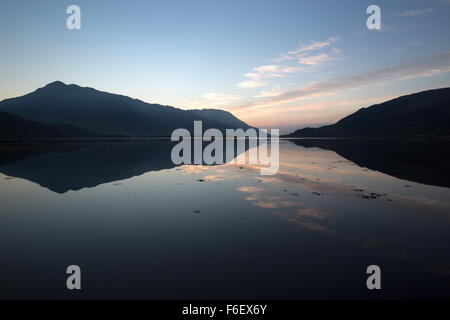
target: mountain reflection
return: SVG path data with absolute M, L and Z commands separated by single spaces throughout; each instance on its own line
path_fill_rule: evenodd
M 297 139 L 299 140 L 291 140 L 297 145 L 309 148 L 314 147 L 333 151 L 359 166 L 384 173 L 394 177 L 419 183 L 444 187 L 450 187 L 450 169 L 449 165 L 450 151 L 450 142 L 444 142 L 407 140 L 359 139 Z
M 171 161 L 171 151 L 176 142 L 165 140 L 126 140 L 106 141 L 91 141 L 8 144 L 0 145 L 0 172 L 8 176 L 25 179 L 60 194 L 85 188 L 91 188 L 105 183 L 123 180 L 149 172 L 173 168 L 177 166 Z M 309 148 L 316 147 L 332 151 L 359 166 L 384 173 L 394 177 L 424 184 L 446 187 L 450 187 L 450 170 L 448 164 L 450 153 L 450 143 L 393 140 L 321 139 L 300 139 L 292 141 L 297 145 Z M 300 170 L 312 173 L 323 168 L 312 164 L 302 164 Z M 276 177 L 286 180 L 299 179 L 298 175 L 286 176 L 286 171 L 280 170 Z M 216 173 L 205 178 L 212 181 L 224 179 Z M 225 147 L 222 154 L 225 160 L 226 154 Z M 237 155 L 236 146 L 233 154 Z M 245 150 L 249 150 L 247 144 Z
M 171 161 L 171 150 L 176 143 L 168 140 L 119 140 L 117 141 L 57 142 L 1 145 L 0 150 L 0 172 L 8 176 L 25 179 L 36 183 L 54 192 L 61 194 L 71 190 L 75 191 L 84 188 L 91 188 L 105 183 L 122 180 L 149 172 L 173 168 L 177 166 Z M 224 160 L 227 154 L 224 146 L 223 154 Z M 248 150 L 248 141 L 245 149 Z M 235 156 L 237 151 L 235 146 Z

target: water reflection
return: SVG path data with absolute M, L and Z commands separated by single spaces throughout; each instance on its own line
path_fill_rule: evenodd
M 56 142 L 1 145 L 0 150 L 0 172 L 8 176 L 25 179 L 36 183 L 57 193 L 64 193 L 70 190 L 79 190 L 85 188 L 91 188 L 105 183 L 127 179 L 148 172 L 174 168 L 176 166 L 171 160 L 171 150 L 175 144 L 167 140 L 144 140 L 122 141 L 118 140 L 113 142 L 104 141 L 84 142 Z M 227 157 L 225 146 L 223 152 L 223 158 Z M 237 146 L 233 152 L 237 157 Z M 245 149 L 248 150 L 248 142 Z
M 29 180 L 58 193 L 64 193 L 70 190 L 79 190 L 86 187 L 93 187 L 103 183 L 121 180 L 142 174 L 149 171 L 155 171 L 174 167 L 170 160 L 170 147 L 169 143 L 155 142 L 148 144 L 136 142 L 123 142 L 103 143 L 96 142 L 92 143 L 58 143 L 23 145 L 4 147 L 0 156 L 0 172 L 6 175 Z
M 450 189 L 407 180 L 356 164 L 359 159 L 345 158 L 334 151 L 301 145 L 286 141 L 280 143 L 280 170 L 275 176 L 261 176 L 258 165 L 227 164 L 210 166 L 200 165 L 172 166 L 167 142 L 136 142 L 60 146 L 60 150 L 39 146 L 2 150 L 0 173 L 0 249 L 2 253 L 0 298 L 44 298 L 227 299 L 423 298 L 450 297 Z M 84 290 L 76 297 L 65 289 L 65 267 L 75 263 L 82 267 Z M 370 292 L 365 288 L 366 267 L 371 264 L 381 265 L 384 286 L 381 293 Z M 402 167 L 395 161 L 393 167 Z
M 299 139 L 292 140 L 295 144 L 306 147 L 318 147 L 327 150 L 331 150 L 359 166 L 374 170 L 379 171 L 398 178 L 432 185 L 450 187 L 450 167 L 449 163 L 450 155 L 450 142 L 406 140 L 389 139 L 391 140 L 375 139 L 370 140 L 364 139 Z

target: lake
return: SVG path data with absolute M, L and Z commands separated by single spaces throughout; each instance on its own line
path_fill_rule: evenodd
M 280 140 L 280 166 L 277 175 L 262 176 L 258 165 L 228 163 L 223 165 L 174 165 L 170 159 L 171 142 L 162 140 L 2 144 L 0 148 L 0 298 L 124 299 L 356 299 L 450 298 L 450 184 L 448 144 L 410 141 L 330 140 Z M 82 274 L 82 291 L 69 291 L 66 287 L 66 267 L 73 264 L 80 266 Z M 381 290 L 368 290 L 366 267 L 376 264 L 381 268 Z

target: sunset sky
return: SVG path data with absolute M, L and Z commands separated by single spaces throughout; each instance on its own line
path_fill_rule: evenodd
M 243 0 L 137 1 L 73 0 L 38 1 L 2 0 L 0 4 L 0 100 L 25 94 L 56 80 L 129 96 L 149 102 L 184 108 L 221 108 L 229 111 L 250 124 L 261 127 L 281 128 L 284 133 L 305 126 L 331 123 L 360 108 L 405 94 L 430 89 L 450 86 L 450 0 L 355 1 Z M 71 3 L 81 7 L 81 30 L 67 30 L 66 25 L 66 9 Z M 373 3 L 381 7 L 382 30 L 366 29 L 367 7 Z

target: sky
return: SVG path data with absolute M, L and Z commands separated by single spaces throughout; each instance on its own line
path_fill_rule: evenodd
M 386 1 L 336 0 L 312 1 L 288 0 L 201 0 L 148 0 L 144 1 L 82 0 L 27 1 L 23 0 L 1 0 L 0 8 L 0 100 L 25 94 L 56 80 L 125 95 L 145 101 L 187 109 L 200 108 L 217 108 L 229 111 L 249 124 L 263 128 L 280 128 L 283 134 L 299 128 L 332 123 L 360 108 L 414 92 L 450 86 L 450 0 L 392 0 Z M 368 5 L 378 5 L 381 10 L 381 30 L 369 30 L 366 26 Z M 77 4 L 81 10 L 81 30 L 68 30 L 66 8 Z

